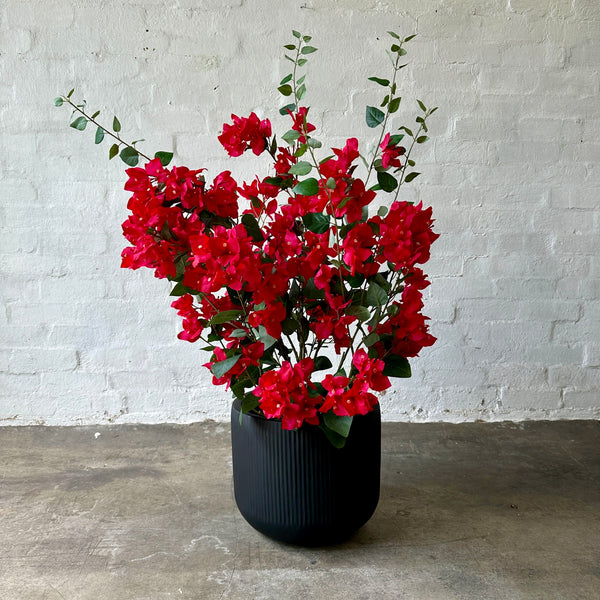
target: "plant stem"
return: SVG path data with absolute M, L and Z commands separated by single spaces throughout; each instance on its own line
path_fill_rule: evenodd
M 78 112 L 88 121 L 92 123 L 101 129 L 106 133 L 115 139 L 121 144 L 133 150 L 140 156 L 150 162 L 152 159 L 130 144 L 121 139 L 117 134 L 110 131 L 99 123 L 82 109 L 71 101 L 67 96 L 61 96 L 64 102 L 68 103 L 74 110 Z

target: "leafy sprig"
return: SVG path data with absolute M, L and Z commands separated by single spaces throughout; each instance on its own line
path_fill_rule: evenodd
M 85 130 L 89 122 L 96 127 L 95 138 L 95 144 L 101 144 L 107 135 L 116 140 L 109 148 L 109 160 L 118 155 L 124 163 L 130 166 L 137 166 L 140 157 L 148 161 L 153 160 L 137 148 L 136 144 L 146 140 L 140 139 L 129 143 L 122 139 L 119 134 L 122 128 L 120 121 L 117 117 L 113 115 L 112 130 L 101 124 L 96 120 L 102 111 L 98 110 L 91 114 L 86 113 L 87 101 L 83 100 L 78 105 L 71 100 L 75 89 L 71 89 L 67 94 L 58 96 L 54 100 L 54 106 L 60 107 L 66 104 L 73 108 L 70 118 L 70 127 L 80 131 Z M 164 167 L 169 164 L 173 156 L 173 152 L 158 151 L 153 158 L 158 158 Z

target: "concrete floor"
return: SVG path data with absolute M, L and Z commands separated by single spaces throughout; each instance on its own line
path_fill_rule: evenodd
M 600 422 L 579 422 L 510 424 L 383 424 L 382 494 L 379 507 L 371 521 L 346 544 L 325 549 L 304 549 L 275 543 L 253 530 L 236 511 L 232 495 L 228 426 L 211 423 L 182 426 L 115 426 L 68 428 L 0 428 L 0 599 L 5 600 L 115 600 L 212 599 L 277 600 L 300 599 L 355 600 L 600 599 Z

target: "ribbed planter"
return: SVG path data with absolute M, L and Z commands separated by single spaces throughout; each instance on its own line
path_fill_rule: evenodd
M 367 415 L 355 417 L 346 445 L 341 449 L 334 448 L 317 426 L 306 425 L 295 431 L 282 430 L 281 422 L 243 413 L 240 426 L 240 402 L 235 400 L 232 407 L 231 424 L 234 487 L 236 503 L 243 517 L 258 531 L 277 540 L 305 546 L 328 545 L 343 541 L 369 520 L 375 510 L 379 499 L 381 444 L 381 419 L 379 407 Z

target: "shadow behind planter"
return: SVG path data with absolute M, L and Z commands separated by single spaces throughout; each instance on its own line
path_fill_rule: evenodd
M 315 546 L 337 543 L 349 537 L 371 517 L 377 505 L 379 497 L 381 445 L 381 419 L 379 406 L 366 415 L 354 417 L 351 430 L 345 448 L 335 449 L 318 427 L 306 424 L 296 431 L 282 430 L 280 421 L 268 420 L 261 416 L 244 414 L 240 425 L 240 403 L 237 399 L 232 406 L 231 425 L 234 489 L 236 502 L 242 515 L 258 531 L 277 540 L 300 545 Z

